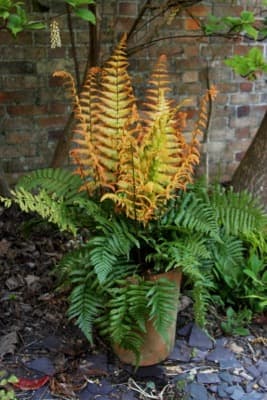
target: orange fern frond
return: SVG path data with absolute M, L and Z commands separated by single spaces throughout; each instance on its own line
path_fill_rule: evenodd
M 74 147 L 71 151 L 70 154 L 74 163 L 78 167 L 75 172 L 85 179 L 85 183 L 84 187 L 91 193 L 101 186 L 105 180 L 105 175 L 103 169 L 98 160 L 94 137 L 98 136 L 97 127 L 97 116 L 99 112 L 98 107 L 98 81 L 102 71 L 98 68 L 92 68 L 88 71 L 85 83 L 78 99 L 78 106 L 76 109 L 76 118 L 78 122 L 75 127 L 73 141 Z
M 157 114 L 159 111 L 159 100 L 162 93 L 166 100 L 166 97 L 171 90 L 170 87 L 170 82 L 167 63 L 167 58 L 164 54 L 159 57 L 148 82 L 148 88 L 146 92 L 145 101 L 143 105 L 145 118 L 145 126 L 149 127 L 153 122 L 157 116 Z
M 81 118 L 80 117 L 79 99 L 78 96 L 74 80 L 71 74 L 65 71 L 61 70 L 62 71 L 55 71 L 52 76 L 58 78 L 62 79 L 63 85 L 66 89 L 67 96 L 68 94 L 70 98 L 71 98 L 73 106 L 73 111 L 77 119 Z
M 96 127 L 98 134 L 94 139 L 99 164 L 102 166 L 105 176 L 105 185 L 112 186 L 115 190 L 119 168 L 119 150 L 125 127 L 132 112 L 132 108 L 135 103 L 131 81 L 127 71 L 128 63 L 126 52 L 126 36 L 124 36 L 115 50 L 113 54 L 104 67 L 99 93 L 98 92 L 99 100 L 99 110 L 97 118 Z
M 128 217 L 146 224 L 150 220 L 159 216 L 165 209 L 168 199 L 177 195 L 177 189 L 185 190 L 188 183 L 192 181 L 195 165 L 199 163 L 199 137 L 207 126 L 209 102 L 215 98 L 216 90 L 213 86 L 201 100 L 199 118 L 192 133 L 191 141 L 187 143 L 183 134 L 186 124 L 187 114 L 179 110 L 185 103 L 175 106 L 169 98 L 170 86 L 167 67 L 166 56 L 160 57 L 153 71 L 146 94 L 144 117 L 140 120 L 130 77 L 127 72 L 128 62 L 126 54 L 126 36 L 124 36 L 102 70 L 94 69 L 89 70 L 83 89 L 78 97 L 76 92 L 74 82 L 69 74 L 61 72 L 56 75 L 62 77 L 74 101 L 74 111 L 77 122 L 74 132 L 72 158 L 77 168 L 76 172 L 83 178 L 84 182 L 82 189 L 86 189 L 90 195 L 98 195 L 101 201 L 108 199 L 113 201 L 116 212 L 124 213 Z

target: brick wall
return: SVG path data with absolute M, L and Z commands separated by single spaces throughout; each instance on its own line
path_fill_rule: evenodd
M 188 110 L 192 127 L 200 96 L 207 86 L 207 80 L 217 85 L 219 93 L 216 103 L 212 106 L 212 117 L 208 137 L 208 142 L 203 145 L 203 152 L 208 151 L 208 165 L 211 176 L 217 175 L 223 180 L 228 180 L 244 154 L 256 131 L 266 109 L 266 83 L 264 77 L 255 82 L 250 82 L 235 75 L 223 62 L 225 57 L 234 54 L 243 54 L 251 44 L 241 42 L 233 43 L 222 38 L 202 39 L 198 36 L 200 32 L 197 22 L 190 14 L 202 18 L 211 12 L 218 16 L 227 15 L 238 15 L 244 6 L 257 8 L 259 1 L 237 1 L 204 1 L 181 14 L 166 15 L 159 20 L 155 19 L 147 23 L 148 19 L 143 20 L 142 29 L 129 42 L 130 60 L 130 70 L 138 97 L 143 95 L 144 89 L 144 82 L 149 73 L 151 67 L 159 54 L 164 53 L 168 56 L 173 87 L 172 95 L 178 100 L 190 97 L 192 101 Z M 74 72 L 69 35 L 66 25 L 66 20 L 64 16 L 57 19 L 60 23 L 63 47 L 51 50 L 48 31 L 24 32 L 15 40 L 5 32 L 0 31 L 0 156 L 10 181 L 15 182 L 18 176 L 28 170 L 49 165 L 57 141 L 67 120 L 71 107 L 58 80 L 51 77 L 54 70 L 64 69 Z M 129 31 L 143 3 L 141 0 L 116 1 L 98 0 L 99 9 L 101 46 L 99 56 L 101 63 L 107 56 L 123 31 Z M 79 20 L 74 20 L 74 33 L 77 44 L 77 53 L 82 71 L 85 64 L 88 47 L 88 29 L 86 24 Z M 50 13 L 37 13 L 36 18 L 46 19 L 62 11 L 55 1 L 50 2 Z M 157 40 L 163 37 L 167 39 L 157 41 L 151 46 L 135 51 L 143 40 Z M 206 165 L 204 161 L 200 171 L 205 171 Z M 150 9 L 150 16 L 155 15 L 155 10 Z

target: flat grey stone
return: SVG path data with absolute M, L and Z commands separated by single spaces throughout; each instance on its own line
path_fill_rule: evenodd
M 187 381 L 187 383 L 190 379 L 190 377 L 188 373 L 186 372 L 182 373 L 181 373 L 177 375 L 174 378 L 173 376 L 172 382 L 173 382 L 177 383 L 175 382 Z
M 208 400 L 214 400 L 214 396 L 210 394 L 208 394 Z
M 193 356 L 191 357 L 191 361 L 194 362 L 200 362 L 205 360 L 208 353 L 208 350 L 201 350 L 197 348 L 194 348 Z
M 195 325 L 193 325 L 189 339 L 189 343 L 188 341 L 189 346 L 198 348 L 202 350 L 208 350 L 213 348 L 213 343 L 212 341 L 205 332 Z
M 267 394 L 265 398 L 266 399 L 264 399 L 264 395 L 262 393 L 258 393 L 254 391 L 248 394 L 244 394 L 242 398 L 242 400 L 262 400 L 267 400 Z
M 267 390 L 267 374 L 264 374 L 258 381 L 258 383 L 263 389 Z
M 250 365 L 252 366 L 246 367 L 246 370 L 252 377 L 257 378 L 260 376 L 260 372 L 258 368 L 257 369 L 254 365 Z
M 218 363 L 220 364 L 220 368 L 224 369 L 241 368 L 242 368 L 242 365 L 235 357 L 224 360 L 222 360 Z
M 107 355 L 105 354 L 99 353 L 97 354 L 90 354 L 87 358 L 87 360 L 94 368 L 102 370 L 107 371 L 107 362 L 108 364 Z
M 189 384 L 188 384 L 186 388 L 186 394 L 187 392 L 190 396 L 190 400 L 208 400 L 208 394 L 207 390 L 204 385 L 193 382 Z
M 49 335 L 42 340 L 42 344 L 47 350 L 52 351 L 59 351 L 61 345 L 61 341 L 59 338 L 54 335 Z
M 135 400 L 138 398 L 133 394 L 135 393 L 130 392 L 128 393 L 123 393 L 121 397 L 121 400 Z
M 46 385 L 34 391 L 32 397 L 29 399 L 34 400 L 41 400 L 39 399 L 52 400 L 57 399 L 57 397 L 55 397 L 49 392 L 49 388 L 48 385 Z
M 259 360 L 256 365 L 256 366 L 258 369 L 259 370 L 260 374 L 264 374 L 267 373 L 267 361 Z
M 217 373 L 200 373 L 197 375 L 197 379 L 198 383 L 208 384 L 212 384 L 219 383 L 221 382 L 219 377 Z
M 223 398 L 228 397 L 228 393 L 226 391 L 228 387 L 229 387 L 227 383 L 224 382 L 218 385 L 218 387 L 217 392 L 219 397 Z
M 192 352 L 192 349 L 188 347 L 185 341 L 181 341 L 177 340 L 176 343 L 176 344 L 172 352 L 168 358 L 170 360 L 176 361 L 187 362 L 190 360 Z
M 235 358 L 234 354 L 228 349 L 227 349 L 224 347 L 220 346 L 216 346 L 214 350 L 210 352 L 209 353 L 206 358 L 209 361 L 217 362 L 224 361 Z
M 160 365 L 154 365 L 146 367 L 141 367 L 137 369 L 136 373 L 136 377 L 140 378 L 151 377 L 163 377 L 164 373 L 164 368 Z
M 217 393 L 218 389 L 218 385 L 214 384 L 210 384 L 208 387 L 208 391 L 212 392 L 213 393 Z
M 216 346 L 218 346 L 225 347 L 228 342 L 228 339 L 225 337 L 221 337 L 217 339 L 216 340 Z
M 240 387 L 235 387 L 233 392 L 234 393 L 230 394 L 230 398 L 233 400 L 242 400 L 243 397 L 245 393 L 243 389 Z
M 98 396 L 97 395 L 97 400 L 110 400 L 110 396 L 102 395 Z
M 254 392 L 253 391 L 253 387 L 255 383 L 254 381 L 249 381 L 251 382 L 247 382 L 245 388 L 245 392 L 248 393 Z
M 42 373 L 46 375 L 52 376 L 55 374 L 55 370 L 54 366 L 49 358 L 45 357 L 41 357 L 34 360 L 30 361 L 26 363 L 27 367 L 31 369 Z
M 221 372 L 219 374 L 220 379 L 225 382 L 231 385 L 233 382 L 233 377 L 229 372 L 225 371 Z
M 183 328 L 178 329 L 177 334 L 180 336 L 182 336 L 186 337 L 190 335 L 192 328 L 194 324 L 193 323 L 189 323 L 182 327 Z
M 233 383 L 239 383 L 243 382 L 244 378 L 239 375 L 232 374 L 234 375 L 232 375 L 233 377 Z

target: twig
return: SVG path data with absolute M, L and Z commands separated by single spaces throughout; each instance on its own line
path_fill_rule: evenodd
M 163 396 L 165 392 L 170 386 L 170 384 L 165 385 L 159 394 L 154 395 L 148 393 L 142 388 L 131 378 L 129 378 L 128 382 L 129 388 L 139 393 L 147 399 L 161 400 L 165 400 Z
M 80 81 L 79 65 L 77 57 L 75 41 L 74 37 L 72 21 L 71 16 L 71 10 L 70 5 L 66 3 L 67 20 L 70 37 L 71 46 L 73 59 L 74 60 L 74 64 L 76 79 L 77 87 L 80 89 L 81 82 Z

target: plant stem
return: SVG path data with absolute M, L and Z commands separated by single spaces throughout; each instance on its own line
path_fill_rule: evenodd
M 67 20 L 70 37 L 71 47 L 72 55 L 74 63 L 74 65 L 76 80 L 78 91 L 80 88 L 81 84 L 80 80 L 79 65 L 78 61 L 77 56 L 75 41 L 74 35 L 72 22 L 71 11 L 70 5 L 66 3 Z

